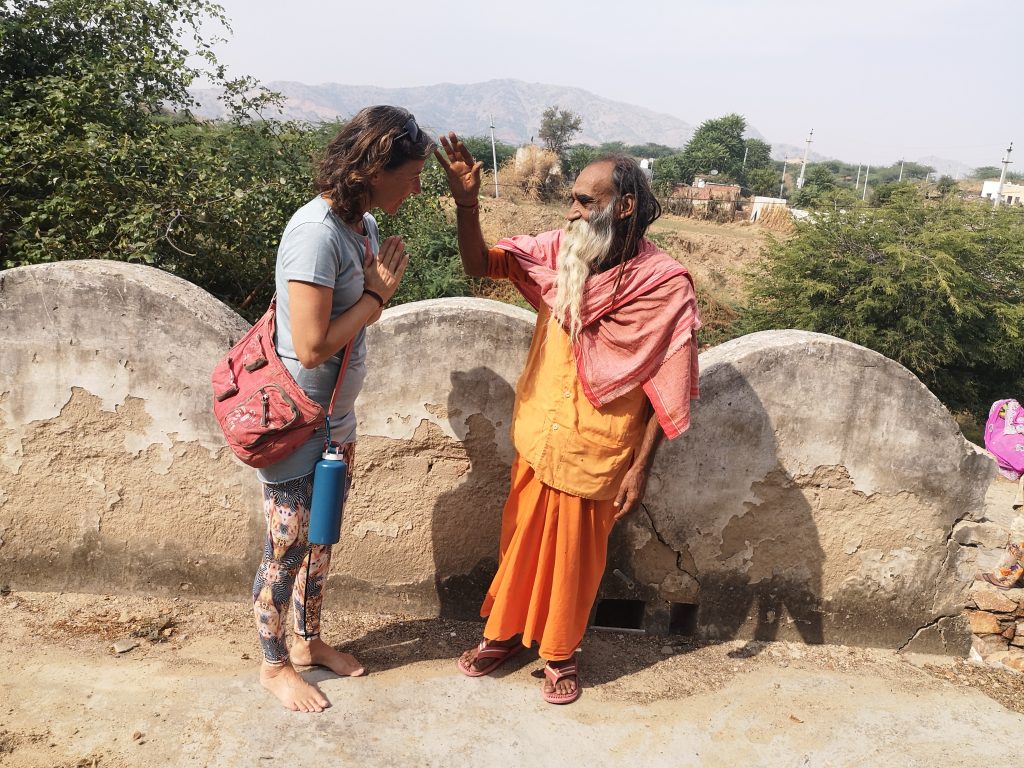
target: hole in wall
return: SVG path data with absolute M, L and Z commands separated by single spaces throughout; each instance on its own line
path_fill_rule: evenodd
M 698 614 L 698 604 L 672 602 L 670 606 L 669 626 L 668 628 L 669 634 L 675 634 L 689 636 L 696 635 Z
M 640 600 L 624 599 L 603 599 L 598 602 L 592 626 L 598 629 L 623 630 L 643 631 L 644 627 L 645 602 Z

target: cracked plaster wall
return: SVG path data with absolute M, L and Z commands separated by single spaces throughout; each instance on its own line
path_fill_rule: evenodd
M 254 568 L 262 533 L 257 484 L 226 448 L 209 410 L 209 372 L 216 358 L 248 328 L 238 315 L 195 286 L 154 269 L 106 261 L 73 261 L 0 271 L 0 580 L 22 589 L 186 591 L 214 595 L 237 594 L 236 572 Z
M 965 654 L 969 633 L 960 617 L 970 579 L 960 545 L 950 538 L 957 521 L 981 516 L 985 493 L 994 472 L 993 462 L 962 437 L 953 419 L 933 395 L 904 367 L 870 350 L 825 335 L 794 331 L 754 333 L 701 354 L 701 399 L 694 408 L 692 430 L 660 451 L 648 490 L 649 524 L 697 585 L 698 630 L 707 637 L 803 638 L 807 642 L 838 642 Z
M 969 578 L 952 526 L 979 514 L 993 464 L 962 439 L 950 415 L 908 371 L 871 351 L 819 334 L 785 331 L 746 336 L 702 354 L 702 399 L 695 406 L 692 431 L 660 449 L 644 509 L 614 532 L 602 596 L 645 600 L 651 629 L 668 629 L 671 604 L 696 604 L 696 630 L 705 637 L 779 637 L 959 652 L 967 635 L 959 617 Z M 246 596 L 262 538 L 261 501 L 253 474 L 230 456 L 209 413 L 208 371 L 246 324 L 224 306 L 193 286 L 152 269 L 109 262 L 67 262 L 0 272 L 0 571 L 14 587 L 154 591 L 185 589 L 237 599 Z M 329 606 L 472 616 L 492 572 L 512 453 L 508 421 L 534 315 L 503 304 L 475 299 L 448 299 L 396 307 L 369 331 L 370 373 L 358 405 L 360 439 L 353 488 L 332 567 Z

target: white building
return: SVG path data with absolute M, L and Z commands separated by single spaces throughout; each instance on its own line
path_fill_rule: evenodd
M 1024 185 L 1005 182 L 1003 186 L 1002 195 L 1002 203 L 1009 205 L 1020 205 L 1024 206 Z M 999 184 L 998 180 L 984 181 L 981 193 L 981 198 L 993 199 L 997 193 L 999 188 Z

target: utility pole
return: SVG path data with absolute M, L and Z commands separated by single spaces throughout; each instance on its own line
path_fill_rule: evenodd
M 1013 148 L 1013 142 L 1011 142 L 1002 161 L 1002 169 L 996 194 L 993 199 L 993 203 L 994 207 L 998 207 L 1001 202 L 1005 179 L 1007 172 L 1008 165 L 1012 162 L 1009 158 Z
M 780 183 L 780 188 L 779 197 L 782 198 L 784 197 L 784 185 L 786 172 L 788 161 L 788 157 L 784 159 L 784 164 L 782 172 L 782 179 Z
M 492 157 L 494 180 L 495 194 L 495 198 L 499 198 L 498 166 L 497 168 L 495 141 L 494 132 L 493 115 L 490 115 L 490 125 L 492 149 Z
M 811 129 L 806 144 L 803 159 L 799 176 L 796 183 L 797 188 L 801 190 L 804 185 L 805 181 L 805 172 L 809 151 L 810 144 L 812 143 L 813 129 Z
M 858 164 L 856 181 L 855 182 L 855 190 L 860 187 L 860 179 L 862 167 L 860 164 Z
M 904 159 L 901 159 L 900 169 L 899 173 L 898 182 L 902 181 L 903 172 L 904 168 Z
M 747 160 L 749 148 L 748 146 L 745 146 L 745 150 L 741 167 L 741 176 L 745 171 L 745 165 Z
M 866 167 L 864 181 L 864 185 L 862 197 L 862 201 L 866 200 L 866 195 L 868 187 L 868 180 L 870 169 L 869 163 Z

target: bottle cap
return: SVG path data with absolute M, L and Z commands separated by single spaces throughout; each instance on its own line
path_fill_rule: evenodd
M 340 461 L 344 461 L 344 456 L 340 453 L 334 453 L 329 451 L 325 451 L 322 455 L 322 458 L 326 460 Z

